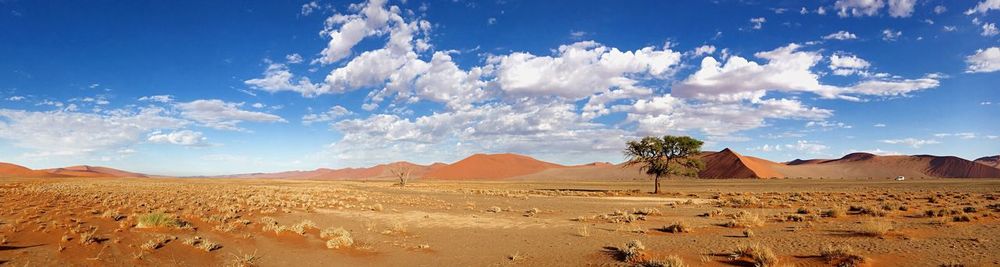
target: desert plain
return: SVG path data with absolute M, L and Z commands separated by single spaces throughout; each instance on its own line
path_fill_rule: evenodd
M 822 179 L 672 179 L 662 182 L 663 194 L 650 194 L 651 181 L 468 181 L 416 180 L 402 187 L 391 181 L 334 181 L 267 179 L 166 178 L 4 178 L 0 183 L 0 262 L 4 266 L 558 266 L 662 266 L 682 262 L 688 266 L 991 266 L 1000 264 L 998 237 L 1000 179 L 918 179 L 902 181 L 886 178 Z

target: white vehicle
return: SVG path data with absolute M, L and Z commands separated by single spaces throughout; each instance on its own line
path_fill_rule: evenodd
M 894 179 L 897 181 L 901 181 L 905 180 L 905 177 L 903 176 L 898 176 Z

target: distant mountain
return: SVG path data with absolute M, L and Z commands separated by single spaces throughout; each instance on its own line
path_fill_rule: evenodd
M 500 179 L 509 178 L 541 172 L 548 169 L 561 168 L 568 168 L 565 166 L 538 160 L 531 157 L 520 155 L 507 153 L 505 154 L 476 154 L 454 163 L 431 170 L 425 176 L 425 178 L 438 179 Z
M 986 165 L 992 167 L 996 168 L 1000 168 L 1000 155 L 995 155 L 997 156 L 990 156 L 984 157 L 974 160 L 974 162 Z
M 71 177 L 149 177 L 145 174 L 130 172 L 106 167 L 94 166 L 80 165 L 78 166 L 74 166 L 41 170 L 52 174 Z

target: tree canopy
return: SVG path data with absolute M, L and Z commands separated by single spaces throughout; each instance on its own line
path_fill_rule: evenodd
M 641 170 L 655 178 L 655 186 L 654 193 L 659 193 L 659 178 L 673 175 L 697 176 L 704 167 L 703 163 L 697 156 L 701 151 L 702 141 L 688 136 L 675 136 L 667 135 L 662 137 L 647 136 L 641 139 L 627 142 L 624 154 L 626 159 L 625 166 L 640 166 Z

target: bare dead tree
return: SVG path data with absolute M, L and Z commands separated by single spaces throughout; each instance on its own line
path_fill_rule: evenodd
M 399 179 L 399 183 L 398 183 L 401 187 L 405 187 L 408 181 L 413 170 L 410 166 L 400 164 L 391 168 L 390 167 L 390 172 Z

